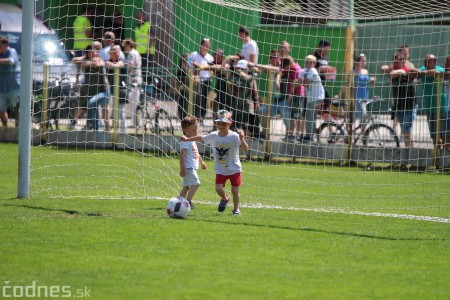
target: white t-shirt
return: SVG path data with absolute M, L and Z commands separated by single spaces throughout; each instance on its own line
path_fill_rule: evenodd
M 142 62 L 141 56 L 137 50 L 135 49 L 131 49 L 126 58 L 125 61 L 127 68 L 128 77 L 129 84 L 142 84 L 142 72 L 141 68 Z
M 215 173 L 227 176 L 235 174 L 241 172 L 242 169 L 239 157 L 239 149 L 241 142 L 238 133 L 233 131 L 229 131 L 229 135 L 222 137 L 218 135 L 218 131 L 215 131 L 203 136 L 204 143 L 210 145 L 213 151 L 214 157 L 214 161 Z
M 311 81 L 309 85 L 310 86 L 305 86 L 306 92 L 307 100 L 312 100 L 323 99 L 325 98 L 325 94 L 324 90 L 319 73 L 318 72 L 315 68 L 308 69 L 304 68 L 300 73 L 298 77 L 300 79 L 308 79 Z
M 191 53 L 192 61 L 202 66 L 206 66 L 214 61 L 214 58 L 208 53 L 204 56 L 201 55 L 200 52 L 194 51 L 196 52 Z M 210 78 L 211 75 L 209 70 L 204 70 L 199 73 L 201 81 L 204 81 Z
M 250 61 L 249 58 L 251 54 L 254 54 L 255 55 L 255 59 L 254 63 L 257 64 L 258 62 L 258 54 L 259 52 L 258 47 L 256 41 L 255 41 L 251 39 L 247 42 L 243 44 L 241 54 L 242 55 L 244 56 L 245 60 Z
M 98 53 L 99 57 L 103 59 L 104 61 L 108 61 L 110 60 L 110 56 L 109 54 L 111 47 L 112 46 L 104 46 Z M 125 56 L 123 52 L 121 51 L 120 50 L 119 57 L 119 61 L 125 62 Z
M 185 159 L 185 168 L 192 168 L 197 170 L 199 166 L 199 160 L 200 154 L 199 156 L 198 148 L 196 142 L 191 141 L 191 142 L 182 141 L 181 143 L 180 141 L 180 149 L 186 149 L 187 151 Z

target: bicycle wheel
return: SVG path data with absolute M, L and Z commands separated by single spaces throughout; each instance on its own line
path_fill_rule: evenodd
M 385 124 L 371 124 L 364 133 L 363 138 L 363 145 L 371 147 L 400 147 L 400 142 L 398 137 L 393 129 L 389 126 Z
M 343 142 L 346 135 L 346 133 L 343 129 L 342 125 L 338 124 L 334 122 L 325 122 L 320 125 L 319 131 L 318 142 L 321 144 L 333 144 L 339 142 Z
M 173 135 L 174 133 L 174 128 L 172 123 L 171 118 L 166 110 L 162 108 L 160 108 L 155 111 L 155 128 L 157 133 L 160 134 L 168 134 Z

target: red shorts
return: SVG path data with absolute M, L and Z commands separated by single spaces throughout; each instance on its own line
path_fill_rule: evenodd
M 225 186 L 226 181 L 229 179 L 231 183 L 232 186 L 241 186 L 242 184 L 242 176 L 241 172 L 231 175 L 227 175 L 227 176 L 219 174 L 216 174 L 216 184 L 222 184 Z

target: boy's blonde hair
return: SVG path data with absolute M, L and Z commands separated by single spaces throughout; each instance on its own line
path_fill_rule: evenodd
M 310 61 L 317 62 L 317 58 L 313 55 L 308 55 L 305 57 L 305 61 Z

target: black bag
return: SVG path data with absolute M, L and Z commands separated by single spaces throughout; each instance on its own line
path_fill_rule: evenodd
M 119 104 L 127 104 L 129 102 L 127 88 L 125 87 L 119 87 Z
M 247 128 L 251 136 L 252 135 L 254 137 L 258 137 L 260 133 L 259 123 L 260 123 L 259 117 L 258 115 L 253 113 L 249 113 L 248 116 L 248 126 Z

